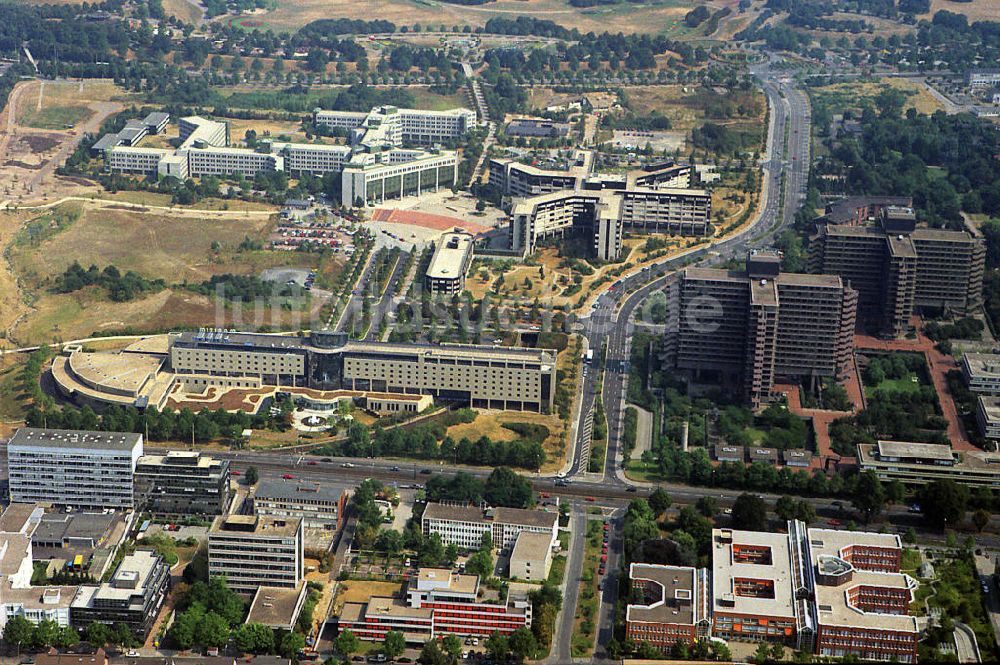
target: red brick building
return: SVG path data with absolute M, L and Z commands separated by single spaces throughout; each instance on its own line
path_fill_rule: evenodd
M 626 637 L 637 643 L 647 642 L 665 651 L 669 649 L 678 641 L 693 643 L 700 637 L 708 636 L 710 626 L 710 617 L 708 609 L 708 579 L 707 570 L 688 567 L 633 563 L 629 571 L 635 602 L 628 605 L 626 612 Z

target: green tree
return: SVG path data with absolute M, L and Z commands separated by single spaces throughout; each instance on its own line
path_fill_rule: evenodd
M 3 633 L 3 638 L 8 644 L 12 644 L 16 646 L 18 650 L 25 645 L 30 645 L 34 635 L 34 625 L 22 616 L 14 616 L 6 623 Z
M 295 658 L 297 654 L 305 648 L 305 638 L 301 633 L 291 632 L 283 635 L 280 644 L 279 651 L 282 656 L 286 658 Z
M 786 495 L 782 495 L 776 502 L 775 507 L 775 514 L 783 521 L 789 521 L 795 519 L 797 508 L 796 500 L 790 496 Z
M 486 648 L 487 652 L 494 661 L 501 661 L 505 660 L 510 651 L 510 647 L 508 638 L 499 632 L 494 632 L 486 639 Z
M 649 496 L 648 503 L 656 515 L 660 515 L 672 506 L 672 498 L 668 492 L 661 487 L 657 487 Z
M 56 621 L 46 619 L 39 622 L 35 627 L 31 642 L 34 648 L 39 649 L 47 648 L 55 645 L 58 639 L 60 627 Z
M 698 499 L 695 505 L 697 511 L 704 516 L 710 518 L 717 514 L 719 510 L 718 501 L 713 497 L 709 496 L 705 496 Z
M 874 472 L 866 471 L 859 475 L 852 498 L 852 504 L 860 513 L 866 524 L 883 511 L 886 501 L 886 495 L 884 487 Z
M 176 616 L 168 631 L 167 635 L 171 642 L 180 650 L 188 650 L 196 643 L 197 625 L 204 616 L 204 611 L 193 611 L 190 609 L 181 613 Z M 87 641 L 92 643 L 90 632 L 91 624 L 87 630 Z
M 750 660 L 754 663 L 761 664 L 767 663 L 771 657 L 770 647 L 768 643 L 763 641 L 758 643 L 756 651 Z
M 87 642 L 94 647 L 99 648 L 103 647 L 111 642 L 111 629 L 105 624 L 98 622 L 91 622 L 85 630 L 85 637 Z M 192 638 L 190 644 L 193 644 L 193 631 Z
M 732 523 L 742 530 L 759 531 L 766 531 L 768 522 L 766 505 L 761 497 L 747 493 L 743 493 L 735 500 L 732 510 Z
M 259 480 L 259 473 L 258 469 L 254 466 L 247 467 L 247 469 L 244 477 L 248 485 L 255 485 Z
M 211 647 L 220 647 L 225 645 L 228 641 L 230 634 L 230 630 L 229 623 L 221 616 L 213 612 L 208 612 L 196 629 L 196 642 L 202 646 Z
M 342 630 L 334 640 L 333 643 L 334 650 L 341 655 L 346 656 L 358 650 L 360 645 L 360 641 L 351 630 Z
M 523 660 L 531 657 L 537 649 L 537 642 L 530 629 L 524 627 L 520 627 L 510 634 L 508 638 L 509 648 L 516 658 Z
M 942 480 L 926 484 L 921 487 L 917 494 L 922 514 L 927 522 L 932 526 L 939 528 L 954 527 L 961 523 L 964 519 L 969 498 L 968 488 L 951 480 Z
M 530 482 L 526 479 L 507 467 L 498 467 L 492 471 L 485 484 L 484 491 L 484 498 L 491 506 L 498 506 L 522 508 L 529 508 L 533 503 L 533 493 Z
M 275 638 L 274 632 L 271 627 L 257 623 L 250 623 L 238 626 L 233 635 L 235 644 L 240 651 L 244 653 L 266 654 L 274 651 L 275 646 L 274 642 Z
M 992 515 L 987 511 L 983 509 L 977 509 L 972 515 L 972 521 L 977 531 L 981 533 L 985 527 L 989 524 Z
M 416 661 L 422 665 L 455 665 L 459 662 L 457 656 L 451 654 L 443 651 L 437 640 L 432 639 L 425 642 L 420 655 Z M 459 641 L 459 649 L 461 652 L 461 644 Z M 451 635 L 447 637 L 455 637 Z
M 404 634 L 398 631 L 388 631 L 385 636 L 383 643 L 382 650 L 388 659 L 392 660 L 398 657 L 404 652 L 406 647 Z
M 70 626 L 65 626 L 60 628 L 58 636 L 55 645 L 56 646 L 62 649 L 67 649 L 74 646 L 80 642 L 80 635 L 75 629 Z
M 448 634 L 442 641 L 441 646 L 446 653 L 457 658 L 462 654 L 462 643 L 460 638 L 453 634 Z

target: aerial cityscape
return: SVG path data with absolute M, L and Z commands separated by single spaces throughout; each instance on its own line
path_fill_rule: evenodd
M 0 657 L 1 665 L 437 665 L 848 662 L 1000 662 L 1000 1 L 983 0 L 11 0 L 0 2 Z

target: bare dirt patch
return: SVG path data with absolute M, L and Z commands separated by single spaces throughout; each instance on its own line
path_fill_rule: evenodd
M 27 135 L 20 138 L 20 140 L 26 143 L 32 152 L 36 154 L 41 153 L 46 153 L 59 145 L 60 141 L 59 139 L 49 135 Z

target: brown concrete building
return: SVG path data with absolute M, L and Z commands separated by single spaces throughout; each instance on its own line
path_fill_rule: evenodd
M 775 376 L 802 377 L 837 376 L 850 363 L 858 295 L 836 276 L 781 273 L 779 256 L 772 252 L 759 252 L 748 255 L 746 271 L 688 268 L 672 287 L 670 324 L 667 336 L 668 355 L 678 368 L 698 372 L 713 371 L 741 384 L 751 404 L 756 408 L 770 400 Z
M 840 224 L 818 224 L 816 233 L 810 238 L 809 269 L 814 273 L 838 275 L 859 294 L 859 308 L 862 314 L 877 322 L 883 335 L 898 337 L 909 332 L 911 316 L 916 309 L 924 308 L 966 314 L 980 305 L 985 261 L 985 243 L 970 232 L 917 227 L 913 208 L 887 205 L 880 208 L 878 223 L 874 225 Z

